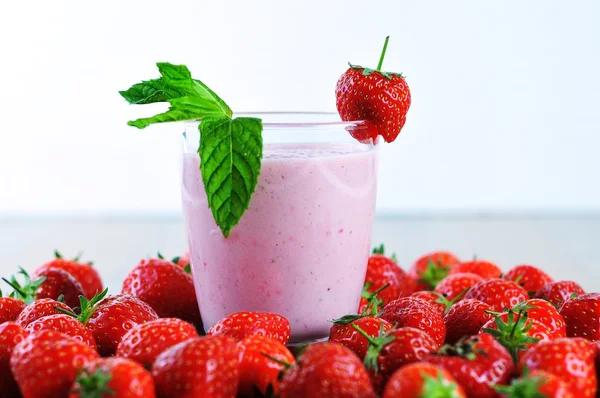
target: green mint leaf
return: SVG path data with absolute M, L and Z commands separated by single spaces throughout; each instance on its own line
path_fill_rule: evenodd
M 183 96 L 185 97 L 175 98 L 168 101 L 171 105 L 168 111 L 149 118 L 141 118 L 133 121 L 129 121 L 128 125 L 143 129 L 151 124 L 158 123 L 203 119 L 209 117 L 227 117 L 230 115 L 224 115 L 221 107 L 215 102 L 203 100 L 193 96 Z
M 150 80 L 135 84 L 128 90 L 118 92 L 131 104 L 146 104 L 160 102 L 165 102 L 173 98 L 177 98 L 183 96 L 182 91 L 170 85 L 162 78 Z
M 167 102 L 171 105 L 168 111 L 148 118 L 142 118 L 128 122 L 128 125 L 143 129 L 151 124 L 169 122 L 189 120 L 196 120 L 214 116 L 232 116 L 232 111 L 225 102 L 202 82 L 192 78 L 187 66 L 167 63 L 157 63 L 161 78 L 141 82 L 124 91 L 119 92 L 130 104 L 144 104 L 160 102 Z
M 191 74 L 186 66 L 182 65 L 175 65 L 168 63 L 157 63 L 159 71 L 165 80 L 171 85 L 175 87 L 179 87 L 185 90 L 186 95 L 197 96 L 204 98 L 208 98 L 216 102 L 223 111 L 224 114 L 230 117 L 232 116 L 232 111 L 224 101 L 213 91 L 198 79 L 192 79 Z
M 223 111 L 225 115 L 231 117 L 233 113 L 231 109 L 229 107 L 218 95 L 203 83 L 201 81 L 194 79 L 194 83 L 195 83 L 194 87 L 197 91 L 199 86 L 203 87 L 206 91 L 220 107 Z
M 255 118 L 234 118 L 222 117 L 207 117 L 203 119 L 199 126 L 201 137 L 200 141 L 199 154 L 201 161 L 201 172 L 209 205 L 216 223 L 220 228 L 224 237 L 228 237 L 232 229 L 239 221 L 250 203 L 251 196 L 256 187 L 260 171 L 262 155 L 262 120 Z
M 184 65 L 177 65 L 164 62 L 158 62 L 157 66 L 162 77 L 170 84 L 180 84 L 184 85 L 187 84 L 191 84 L 192 79 L 191 74 L 188 68 Z

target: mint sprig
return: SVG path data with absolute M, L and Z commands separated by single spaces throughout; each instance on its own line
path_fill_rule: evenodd
M 238 224 L 243 214 L 248 208 L 257 184 L 260 171 L 262 155 L 262 120 L 257 118 L 232 118 L 232 111 L 224 101 L 201 81 L 194 79 L 186 66 L 167 63 L 157 63 L 161 78 L 136 83 L 130 88 L 119 93 L 131 104 L 146 104 L 160 102 L 167 102 L 171 105 L 168 111 L 151 117 L 129 121 L 128 125 L 143 129 L 151 124 L 176 121 L 199 120 L 200 141 L 199 150 L 201 173 L 209 205 L 216 223 L 220 228 L 224 236 L 228 237 L 233 227 Z

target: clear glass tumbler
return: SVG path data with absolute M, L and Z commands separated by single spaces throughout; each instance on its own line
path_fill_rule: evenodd
M 206 329 L 230 313 L 241 311 L 273 312 L 285 316 L 291 323 L 291 342 L 302 342 L 318 340 L 328 335 L 332 319 L 357 311 L 371 246 L 371 235 L 375 209 L 378 156 L 377 145 L 360 143 L 351 136 L 368 127 L 364 122 L 339 122 L 335 113 L 254 113 L 234 116 L 253 116 L 263 119 L 263 158 L 258 184 L 248 209 L 228 238 L 224 238 L 209 209 L 199 167 L 198 147 L 199 143 L 198 121 L 186 123 L 182 179 L 182 202 L 190 252 L 193 277 L 204 325 Z

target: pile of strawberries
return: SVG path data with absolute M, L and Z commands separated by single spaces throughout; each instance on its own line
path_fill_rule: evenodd
M 391 257 L 385 257 L 382 247 L 375 250 L 369 261 L 364 293 L 358 315 L 351 315 L 335 320 L 330 335 L 330 342 L 337 342 L 351 349 L 364 363 L 373 393 L 386 397 L 500 397 L 595 397 L 597 388 L 596 362 L 596 341 L 600 340 L 600 294 L 587 293 L 574 281 L 555 281 L 541 269 L 528 265 L 517 265 L 505 273 L 495 264 L 483 260 L 461 261 L 449 252 L 437 252 L 421 257 L 405 273 Z
M 521 264 L 504 273 L 493 263 L 481 260 L 461 261 L 448 252 L 436 252 L 419 258 L 406 273 L 379 247 L 369 259 L 363 295 L 357 312 L 332 321 L 329 341 L 289 348 L 290 326 L 286 318 L 278 314 L 245 312 L 232 314 L 204 331 L 186 256 L 169 260 L 160 257 L 142 260 L 126 277 L 121 293 L 109 296 L 93 264 L 57 257 L 29 274 L 21 268 L 19 277 L 4 280 L 13 290 L 8 297 L 0 297 L 0 397 L 95 397 L 318 397 L 433 397 L 542 397 L 555 398 L 595 397 L 597 389 L 596 361 L 600 332 L 600 294 L 586 292 L 574 281 L 556 281 L 536 267 Z

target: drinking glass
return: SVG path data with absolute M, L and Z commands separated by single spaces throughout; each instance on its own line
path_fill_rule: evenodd
M 318 340 L 328 336 L 331 320 L 357 311 L 370 252 L 372 227 L 375 209 L 378 160 L 378 144 L 373 142 L 363 143 L 352 137 L 361 135 L 369 126 L 364 122 L 340 122 L 336 114 L 324 113 L 281 112 L 236 114 L 263 119 L 263 158 L 257 185 L 248 209 L 227 238 L 223 236 L 209 208 L 200 171 L 198 122 L 185 123 L 182 183 L 182 202 L 193 277 L 204 325 L 206 329 L 227 315 L 241 311 L 271 312 L 285 316 L 291 324 L 291 343 L 298 343 Z

